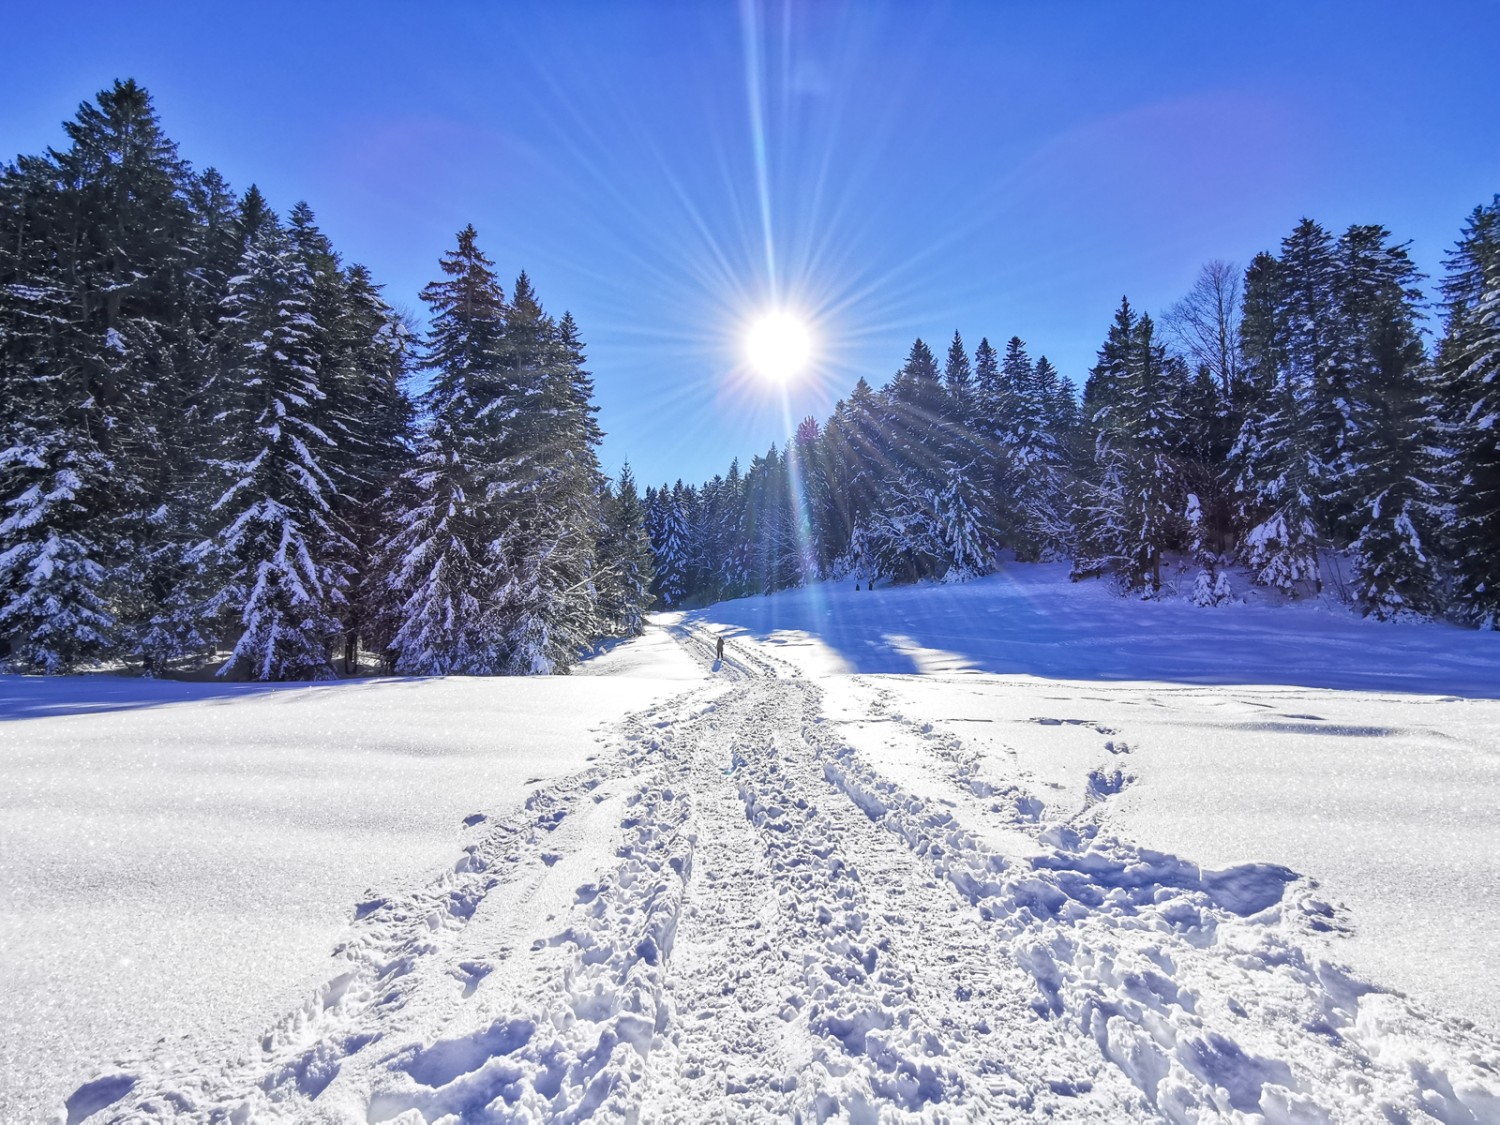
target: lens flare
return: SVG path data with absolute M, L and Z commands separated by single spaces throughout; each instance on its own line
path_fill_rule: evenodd
M 783 311 L 773 311 L 762 316 L 750 325 L 745 337 L 746 358 L 750 367 L 765 379 L 786 383 L 803 372 L 808 365 L 812 350 L 811 336 L 805 322 L 793 314 Z

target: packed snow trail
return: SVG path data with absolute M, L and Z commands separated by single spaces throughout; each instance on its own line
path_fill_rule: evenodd
M 1294 872 L 1261 863 L 1216 872 L 1109 837 L 1098 814 L 1130 780 L 1125 743 L 1098 731 L 1107 762 L 1090 775 L 1079 813 L 1051 820 L 1035 801 L 978 780 L 961 739 L 903 717 L 883 694 L 874 707 L 906 752 L 930 765 L 932 792 L 905 789 L 854 749 L 825 715 L 819 687 L 757 645 L 731 639 L 724 661 L 713 662 L 711 635 L 679 627 L 675 637 L 721 679 L 629 718 L 591 770 L 536 792 L 520 814 L 493 825 L 483 821 L 455 866 L 420 891 L 362 902 L 328 983 L 238 1060 L 206 1060 L 170 1053 L 94 1079 L 70 1098 L 68 1120 L 299 1120 L 401 1122 L 757 1119 L 1171 1121 L 1500 1121 L 1500 1047 L 1475 1032 L 1359 982 L 1307 953 L 1300 939 L 1328 924 L 1331 911 Z

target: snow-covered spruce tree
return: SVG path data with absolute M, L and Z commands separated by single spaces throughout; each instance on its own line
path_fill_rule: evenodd
M 494 475 L 489 427 L 480 426 L 481 412 L 497 400 L 500 390 L 500 348 L 505 326 L 504 295 L 470 225 L 458 234 L 457 246 L 440 260 L 444 278 L 429 284 L 421 293 L 432 314 L 426 362 L 433 378 L 419 405 L 425 418 L 414 462 L 396 490 L 404 504 L 396 519 L 398 530 L 383 552 L 391 597 L 397 605 L 388 658 L 398 672 L 423 675 L 494 674 L 500 671 L 504 653 L 494 548 L 503 533 L 486 495 Z
M 886 460 L 879 433 L 878 402 L 875 391 L 862 377 L 848 399 L 837 406 L 825 432 L 829 453 L 839 477 L 839 488 L 832 499 L 837 508 L 838 541 L 830 545 L 834 555 L 843 552 L 852 537 L 855 528 L 868 520 L 880 492 L 880 483 L 886 467 Z
M 1156 337 L 1151 317 L 1143 315 L 1137 325 L 1128 377 L 1113 412 L 1128 434 L 1132 454 L 1127 479 L 1127 519 L 1132 530 L 1133 582 L 1153 594 L 1160 590 L 1163 551 L 1184 545 L 1181 515 L 1185 498 L 1180 460 L 1185 438 L 1185 421 L 1180 406 L 1188 379 L 1180 361 L 1170 356 Z
M 901 583 L 945 575 L 951 567 L 948 537 L 937 510 L 937 492 L 913 476 L 904 474 L 889 481 L 885 495 L 864 526 L 864 547 L 874 566 L 874 576 L 890 576 Z
M 1223 559 L 1209 542 L 1210 533 L 1200 499 L 1195 493 L 1188 493 L 1183 517 L 1188 529 L 1190 549 L 1199 568 L 1189 599 L 1196 605 L 1208 607 L 1226 603 L 1232 598 L 1232 588 L 1227 574 L 1223 568 Z
M 172 431 L 182 459 L 176 485 L 157 514 L 166 533 L 154 543 L 142 564 L 150 568 L 155 589 L 149 620 L 135 632 L 132 649 L 147 675 L 159 674 L 177 660 L 211 658 L 234 626 L 224 613 L 217 617 L 206 608 L 224 578 L 212 551 L 204 547 L 220 526 L 215 504 L 224 491 L 225 429 L 241 391 L 232 358 L 227 355 L 236 325 L 225 314 L 224 301 L 231 279 L 238 276 L 251 239 L 277 220 L 254 184 L 238 202 L 218 173 L 207 172 L 193 195 L 198 220 L 198 267 L 189 272 L 191 336 L 199 352 L 193 388 Z
M 1181 515 L 1184 496 L 1178 458 L 1185 434 L 1178 405 L 1185 379 L 1180 362 L 1168 356 L 1149 316 L 1137 318 L 1127 301 L 1122 301 L 1088 382 L 1089 397 L 1098 404 L 1092 421 L 1096 436 L 1094 464 L 1081 490 L 1077 519 L 1080 542 L 1075 560 L 1075 576 L 1096 572 L 1102 563 L 1114 570 L 1126 589 L 1143 589 L 1149 594 L 1160 591 L 1162 551 L 1182 543 Z
M 337 486 L 333 507 L 351 545 L 341 562 L 348 576 L 348 596 L 342 624 L 344 670 L 352 671 L 360 649 L 381 653 L 388 649 L 395 629 L 381 549 L 398 531 L 396 520 L 403 507 L 396 494 L 410 494 L 400 482 L 413 463 L 417 432 L 413 404 L 405 389 L 418 349 L 417 338 L 401 316 L 387 304 L 366 268 L 356 264 L 343 271 L 335 327 L 325 361 L 338 371 L 326 415 L 339 440 L 330 471 Z
M 943 406 L 948 461 L 983 466 L 985 443 L 980 412 L 982 402 L 972 365 L 960 333 L 955 330 L 945 361 L 943 376 L 945 395 Z
M 648 490 L 647 525 L 652 547 L 654 572 L 652 593 L 665 607 L 679 606 L 687 595 L 686 583 L 688 562 L 686 550 L 686 529 L 680 505 L 682 486 L 679 480 L 677 492 L 665 483 L 660 489 Z
M 1403 245 L 1392 245 L 1388 231 L 1378 226 L 1354 226 L 1339 240 L 1340 351 L 1346 358 L 1352 403 L 1351 424 L 1357 439 L 1350 441 L 1332 494 L 1336 511 L 1347 512 L 1343 524 L 1353 539 L 1353 593 L 1365 612 L 1384 619 L 1405 612 L 1428 614 L 1437 608 L 1439 580 L 1435 550 L 1444 513 L 1432 455 L 1438 428 L 1428 393 L 1427 359 L 1420 335 L 1420 278 Z
M 935 360 L 928 346 L 920 338 L 915 340 L 904 363 L 884 392 L 884 424 L 882 430 L 890 447 L 893 464 L 899 474 L 916 484 L 930 488 L 941 480 L 954 435 L 948 424 L 947 395 Z
M 222 300 L 244 254 L 239 201 L 224 178 L 212 168 L 193 178 L 187 189 L 193 224 L 180 304 L 178 377 L 168 381 L 180 387 L 180 395 L 163 424 L 167 439 L 166 475 L 159 490 L 162 499 L 149 518 L 153 533 L 137 558 L 145 577 L 137 584 L 143 596 L 131 618 L 130 653 L 141 660 L 144 673 L 154 676 L 182 658 L 199 660 L 212 656 L 220 638 L 216 624 L 202 615 L 204 566 L 195 549 L 213 532 L 211 509 L 223 486 L 211 461 L 220 454 L 222 437 L 214 397 L 221 375 Z
M 613 489 L 607 493 L 604 517 L 604 534 L 598 549 L 600 572 L 600 615 L 611 634 L 626 637 L 638 635 L 644 630 L 644 615 L 654 599 L 651 592 L 654 570 L 650 539 L 646 527 L 646 510 L 636 486 L 632 470 L 626 461 Z
M 988 498 L 972 465 L 948 467 L 943 487 L 934 499 L 934 513 L 949 564 L 945 579 L 964 579 L 987 573 L 990 569 L 993 548 L 982 521 Z
M 364 452 L 359 418 L 363 411 L 358 360 L 348 321 L 351 313 L 341 262 L 330 241 L 318 227 L 310 205 L 300 200 L 288 214 L 286 229 L 291 252 L 307 279 L 308 347 L 317 360 L 319 398 L 310 405 L 309 420 L 328 440 L 328 448 L 319 460 L 330 481 L 329 502 L 336 523 L 345 533 L 338 541 L 341 548 L 328 556 L 326 564 L 337 572 L 340 586 L 352 594 L 360 585 L 359 551 L 353 526 L 358 514 L 355 496 L 363 477 Z M 356 639 L 347 631 L 350 601 L 347 597 L 339 617 L 345 628 L 340 639 L 344 670 L 352 670 Z
M 0 256 L 0 383 L 7 389 L 0 483 L 0 630 L 15 635 L 20 665 L 53 673 L 123 648 L 153 591 L 149 573 L 139 564 L 161 533 L 160 511 L 176 462 L 165 425 L 177 415 L 190 375 L 182 348 L 184 274 L 190 255 L 192 222 L 186 197 L 191 175 L 162 131 L 147 92 L 132 82 L 115 83 L 64 125 L 70 144 L 43 157 L 25 157 L 4 172 L 0 221 L 6 224 Z
M 943 575 L 949 566 L 935 507 L 935 498 L 943 490 L 956 450 L 963 445 L 948 422 L 948 398 L 928 345 L 919 339 L 914 342 L 904 364 L 880 397 L 884 407 L 876 434 L 889 453 L 872 514 L 886 517 L 870 521 L 871 544 L 889 574 L 907 582 Z
M 1074 482 L 1072 509 L 1075 541 L 1070 577 L 1076 581 L 1110 572 L 1119 573 L 1127 565 L 1130 536 L 1125 520 L 1126 496 L 1124 479 L 1126 472 L 1125 455 L 1116 444 L 1111 433 L 1103 429 L 1096 431 L 1094 455 Z
M 16 637 L 12 661 L 25 670 L 52 673 L 69 672 L 80 662 L 105 654 L 112 647 L 114 622 L 106 596 L 108 575 L 105 548 L 90 531 L 91 511 L 85 483 L 109 473 L 110 461 L 82 441 L 43 393 L 25 396 L 41 402 L 10 402 L 3 440 L 8 446 L 0 456 L 0 475 L 8 494 L 0 520 L 0 631 Z M 33 391 L 45 392 L 54 377 L 34 375 Z
M 1066 548 L 1070 531 L 1065 511 L 1065 459 L 1051 415 L 1057 394 L 1057 373 L 1045 359 L 1033 366 L 1022 340 L 1014 336 L 1009 342 L 1001 368 L 1010 405 L 1007 429 L 1003 436 L 1003 453 L 1008 465 L 1005 474 L 1009 529 L 1008 540 L 1021 560 L 1032 561 Z
M 746 500 L 745 485 L 738 458 L 734 458 L 725 477 L 717 521 L 714 531 L 714 552 L 716 559 L 716 585 L 722 597 L 731 598 L 743 596 L 749 592 L 750 554 L 746 531 Z
M 723 475 L 717 475 L 699 489 L 699 500 L 696 510 L 696 525 L 691 532 L 694 546 L 692 584 L 698 595 L 708 601 L 719 600 L 725 595 L 720 579 L 726 545 L 723 540 L 727 484 Z
M 1457 594 L 1461 616 L 1486 628 L 1500 628 L 1500 195 L 1489 204 L 1473 210 L 1457 244 L 1448 256 L 1442 287 L 1446 325 L 1439 352 L 1433 404 L 1442 421 L 1442 449 L 1454 466 L 1444 479 L 1455 498 L 1449 548 L 1457 575 Z
M 786 458 L 773 444 L 764 456 L 753 460 L 745 482 L 746 504 L 745 524 L 749 547 L 753 591 L 765 594 L 801 585 L 806 579 L 803 546 Z
M 329 649 L 337 632 L 345 582 L 334 559 L 348 547 L 342 531 L 334 525 L 329 500 L 335 488 L 323 463 L 333 444 L 315 422 L 323 400 L 314 341 L 319 330 L 309 311 L 313 283 L 280 223 L 267 220 L 251 240 L 223 303 L 223 453 L 216 463 L 225 487 L 212 508 L 218 528 L 202 552 L 214 564 L 216 583 L 204 609 L 209 617 L 230 616 L 239 634 L 220 674 L 236 673 L 260 680 L 319 679 L 333 676 Z
M 594 447 L 597 437 L 589 401 L 578 397 L 589 383 L 575 326 L 565 342 L 557 325 L 544 312 L 524 271 L 517 279 L 506 313 L 496 397 L 480 411 L 494 468 L 485 493 L 501 528 L 491 550 L 501 567 L 500 609 L 505 631 L 505 671 L 511 674 L 548 674 L 566 670 L 600 629 L 593 575 L 598 534 L 598 493 L 601 483 Z
M 1007 541 L 1017 520 L 1014 506 L 1010 501 L 1012 464 L 1006 452 L 1014 403 L 1006 380 L 1002 373 L 1000 355 L 984 336 L 976 347 L 974 357 L 974 408 L 971 429 L 979 453 L 978 464 L 991 503 L 986 513 L 986 522 L 998 541 Z
M 826 530 L 832 521 L 831 484 L 823 431 L 816 419 L 809 415 L 799 424 L 788 447 L 787 468 L 801 557 L 799 566 L 805 581 L 829 577 L 832 558 L 832 541 Z
M 1045 471 L 1039 473 L 1040 483 L 1034 492 L 1035 500 L 1028 509 L 1035 537 L 1045 544 L 1041 555 L 1066 555 L 1073 540 L 1073 530 L 1069 516 L 1069 496 L 1074 468 L 1074 445 L 1078 421 L 1078 406 L 1072 383 L 1063 378 L 1046 356 L 1042 354 L 1036 362 L 1033 375 L 1035 392 L 1040 400 L 1041 424 L 1033 464 L 1045 465 Z
M 704 599 L 708 594 L 711 584 L 708 580 L 709 562 L 707 558 L 707 520 L 703 493 L 707 491 L 707 486 L 702 490 L 690 483 L 683 487 L 678 503 L 684 529 L 683 550 L 685 562 L 684 582 L 685 600 Z
M 551 508 L 566 550 L 560 563 L 567 586 L 559 597 L 560 635 L 571 648 L 562 653 L 562 668 L 572 664 L 583 646 L 599 635 L 612 632 L 599 603 L 597 544 L 604 529 L 604 496 L 608 482 L 600 466 L 597 451 L 604 435 L 597 421 L 598 408 L 593 400 L 594 386 L 580 332 L 571 314 L 565 311 L 549 338 L 553 357 L 542 408 L 552 420 L 546 451 L 553 470 L 552 498 L 543 501 Z
M 1314 304 L 1327 315 L 1316 285 L 1303 278 L 1301 287 L 1315 290 L 1299 303 L 1289 296 L 1282 262 L 1263 252 L 1248 266 L 1245 284 L 1245 310 L 1241 329 L 1244 421 L 1229 455 L 1235 505 L 1240 514 L 1240 553 L 1260 582 L 1293 594 L 1308 583 L 1321 590 L 1321 572 L 1318 555 L 1322 537 L 1318 521 L 1323 483 L 1322 464 L 1307 413 L 1313 384 L 1307 369 L 1318 360 L 1308 341 L 1317 335 L 1305 323 L 1300 325 L 1294 346 L 1291 325 L 1302 305 Z
M 50 234 L 59 206 L 54 177 L 43 161 L 23 158 L 19 167 L 6 169 L 0 181 L 0 449 L 0 633 L 13 636 L 13 662 L 31 671 L 60 672 L 107 649 L 114 623 L 105 598 L 105 545 L 99 542 L 82 484 L 106 479 L 111 464 L 89 440 L 80 411 L 69 406 L 81 400 L 82 377 L 55 345 L 56 333 L 65 330 L 73 313 L 66 285 L 53 263 Z
M 950 404 L 949 413 L 958 424 L 966 425 L 971 421 L 974 411 L 974 380 L 972 367 L 960 333 L 955 330 L 945 361 L 943 378 Z
M 1339 302 L 1339 263 L 1336 243 L 1320 224 L 1304 218 L 1282 242 L 1277 274 L 1278 296 L 1275 312 L 1280 340 L 1281 378 L 1299 409 L 1299 423 L 1306 431 L 1300 443 L 1309 453 L 1314 518 L 1323 533 L 1331 531 L 1337 518 L 1336 478 L 1345 471 L 1347 452 L 1355 432 L 1354 401 L 1351 384 L 1353 359 L 1348 349 Z

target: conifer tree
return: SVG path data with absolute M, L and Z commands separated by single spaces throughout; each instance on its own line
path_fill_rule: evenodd
M 416 440 L 414 408 L 404 386 L 418 350 L 415 335 L 387 303 L 365 267 L 355 264 L 344 273 L 343 316 L 338 327 L 336 360 L 344 374 L 344 443 L 338 465 L 341 482 L 335 506 L 352 547 L 346 561 L 350 572 L 348 603 L 344 617 L 345 670 L 349 672 L 360 647 L 384 652 L 393 637 L 385 571 L 381 561 L 382 546 L 397 533 L 396 518 L 401 506 L 394 496 L 400 479 L 412 466 Z
M 984 514 L 988 498 L 977 478 L 965 468 L 950 464 L 942 489 L 934 498 L 934 513 L 949 565 L 945 577 L 962 579 L 986 573 L 990 568 L 991 543 L 984 527 Z
M 493 475 L 486 492 L 502 533 L 494 548 L 502 567 L 502 615 L 505 622 L 505 669 L 513 674 L 544 674 L 565 671 L 597 631 L 596 588 L 593 582 L 600 479 L 592 443 L 590 403 L 578 401 L 579 388 L 588 386 L 581 343 L 570 320 L 570 339 L 564 340 L 557 324 L 545 313 L 524 270 L 516 281 L 506 313 L 498 394 L 479 415 L 487 428 Z
M 0 628 L 19 637 L 19 662 L 37 670 L 58 672 L 122 648 L 142 615 L 151 584 L 142 563 L 162 532 L 164 501 L 173 488 L 172 469 L 178 462 L 169 438 L 190 381 L 180 308 L 191 247 L 190 172 L 162 130 L 147 92 L 132 82 L 116 82 L 63 126 L 71 144 L 39 158 L 25 158 L 5 175 L 3 213 L 9 227 L 0 266 L 7 296 L 0 385 L 7 391 L 0 478 Z
M 963 452 L 959 455 L 965 460 L 973 460 L 975 455 L 973 430 L 977 403 L 973 371 L 960 333 L 955 330 L 945 361 L 943 381 L 947 396 L 946 415 L 956 432 L 953 439 L 955 445 L 963 446 Z
M 1183 441 L 1183 421 L 1177 405 L 1185 382 L 1180 363 L 1168 357 L 1149 316 L 1136 317 L 1127 300 L 1123 301 L 1088 382 L 1098 406 L 1093 423 L 1097 432 L 1095 460 L 1080 506 L 1081 545 L 1074 573 L 1084 574 L 1106 565 L 1115 570 L 1125 587 L 1153 594 L 1160 590 L 1162 553 L 1183 541 L 1181 518 L 1185 500 L 1179 457 Z
M 664 485 L 652 494 L 648 514 L 648 525 L 653 551 L 655 575 L 653 592 L 664 606 L 673 607 L 681 605 L 687 594 L 687 531 L 681 505 L 683 486 L 679 479 L 675 492 L 670 486 Z
M 1319 551 L 1324 536 L 1319 522 L 1324 488 L 1324 460 L 1311 421 L 1311 405 L 1318 372 L 1333 353 L 1327 344 L 1331 277 L 1327 267 L 1328 238 L 1314 223 L 1299 225 L 1301 249 L 1294 256 L 1295 271 L 1270 254 L 1258 254 L 1247 271 L 1242 336 L 1245 419 L 1230 455 L 1234 489 L 1243 529 L 1239 550 L 1259 581 L 1292 594 L 1307 583 L 1321 589 Z
M 333 560 L 348 544 L 333 522 L 329 497 L 336 489 L 323 463 L 333 443 L 314 421 L 324 396 L 319 386 L 318 328 L 309 311 L 313 282 L 279 223 L 264 223 L 247 249 L 223 303 L 226 371 L 223 424 L 228 454 L 217 463 L 225 488 L 213 507 L 218 531 L 204 549 L 217 579 L 204 608 L 209 618 L 230 617 L 239 636 L 220 674 L 235 672 L 258 680 L 319 679 L 333 676 L 329 649 L 338 628 L 336 615 L 344 603 L 345 578 Z
M 1457 595 L 1462 615 L 1486 628 L 1500 628 L 1500 195 L 1489 204 L 1473 210 L 1457 244 L 1448 256 L 1442 290 L 1447 321 L 1438 359 L 1434 403 L 1441 425 L 1442 451 L 1454 466 L 1444 479 L 1454 499 L 1450 549 L 1457 574 Z
M 618 482 L 609 493 L 604 522 L 604 535 L 598 551 L 601 573 L 600 615 L 612 634 L 626 637 L 638 635 L 644 630 L 644 615 L 654 599 L 651 590 L 655 574 L 650 538 L 647 531 L 646 509 L 638 492 L 628 460 L 622 467 Z
M 459 232 L 457 247 L 440 260 L 445 279 L 430 283 L 421 293 L 432 314 L 426 362 L 434 377 L 421 403 L 426 419 L 415 462 L 404 478 L 408 507 L 398 517 L 399 532 L 388 544 L 386 555 L 391 593 L 400 609 L 391 645 L 395 670 L 416 674 L 492 674 L 500 670 L 504 649 L 498 610 L 495 546 L 502 536 L 486 494 L 495 472 L 482 422 L 499 389 L 500 346 L 505 327 L 504 297 L 489 260 L 479 248 L 473 226 Z
M 1392 245 L 1388 231 L 1378 226 L 1355 226 L 1340 239 L 1340 278 L 1341 350 L 1349 367 L 1352 396 L 1351 437 L 1332 499 L 1353 542 L 1355 597 L 1366 612 L 1384 618 L 1405 612 L 1430 613 L 1437 605 L 1439 578 L 1437 562 L 1438 529 L 1445 520 L 1432 457 L 1438 426 L 1429 404 L 1427 362 L 1420 332 L 1420 277 L 1404 245 Z

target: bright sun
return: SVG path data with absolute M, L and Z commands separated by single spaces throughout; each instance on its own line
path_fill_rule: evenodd
M 806 324 L 794 315 L 783 311 L 776 311 L 765 314 L 751 324 L 745 338 L 746 354 L 750 367 L 764 378 L 780 382 L 788 382 L 802 372 L 809 360 L 811 352 L 811 339 Z

